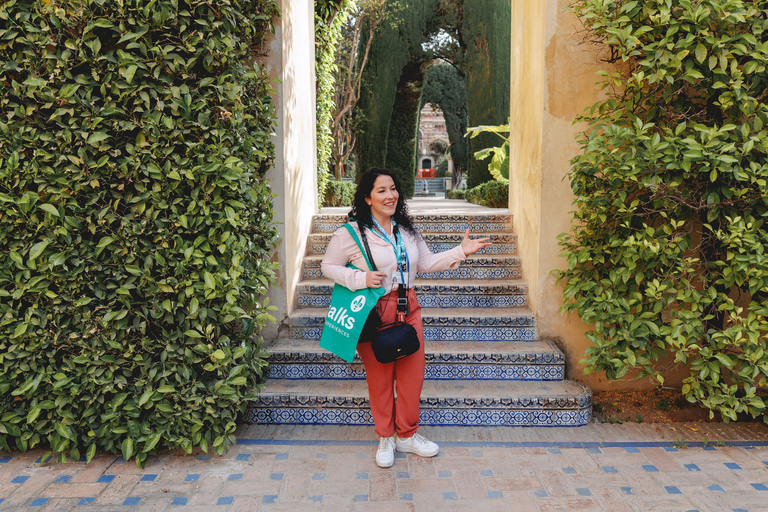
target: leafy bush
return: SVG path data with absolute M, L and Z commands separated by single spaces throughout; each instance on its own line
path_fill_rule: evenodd
M 451 199 L 465 199 L 465 196 L 466 190 L 452 189 L 446 192 L 446 198 Z
M 441 178 L 447 177 L 448 175 L 448 159 L 444 158 L 438 163 L 436 173 L 436 177 Z
M 488 171 L 494 180 L 509 180 L 509 149 L 510 145 L 509 136 L 510 129 L 509 124 L 496 126 L 481 126 L 468 128 L 467 134 L 473 139 L 479 135 L 485 133 L 493 133 L 503 140 L 502 146 L 494 147 L 489 147 L 475 152 L 474 156 L 476 160 L 483 160 L 491 156 L 491 160 L 488 165 Z
M 322 206 L 327 207 L 351 207 L 353 202 L 356 185 L 354 182 L 337 181 L 332 180 L 327 183 L 323 202 Z
M 601 0 L 577 0 L 572 7 L 595 40 L 602 40 L 619 66 L 603 73 L 608 98 L 595 104 L 582 118 L 590 126 L 580 139 L 582 153 L 573 159 L 569 178 L 576 197 L 572 229 L 560 238 L 568 268 L 558 274 L 565 285 L 565 311 L 574 311 L 593 328 L 586 334 L 592 345 L 586 352 L 586 371 L 604 372 L 612 380 L 632 374 L 665 382 L 656 361 L 668 354 L 690 370 L 681 390 L 688 401 L 700 403 L 729 421 L 741 413 L 765 419 L 766 405 L 761 395 L 768 375 L 768 225 L 765 221 L 768 214 L 768 106 L 765 93 L 768 82 L 768 1 L 724 0 L 648 2 L 605 2 Z
M 0 252 L 0 448 L 25 450 L 46 445 L 61 460 L 93 457 L 97 449 L 120 453 L 141 465 L 160 447 L 212 450 L 220 454 L 234 442 L 235 421 L 246 407 L 264 370 L 264 354 L 250 336 L 271 318 L 266 302 L 258 303 L 274 274 L 267 254 L 276 236 L 272 220 L 272 193 L 261 176 L 272 163 L 274 150 L 269 138 L 275 118 L 269 77 L 259 65 L 252 64 L 278 10 L 273 0 L 185 1 L 7 0 L 0 8 Z
M 475 187 L 466 191 L 464 198 L 469 202 L 492 208 L 506 208 L 508 205 L 509 182 L 505 180 L 499 181 L 489 181 Z

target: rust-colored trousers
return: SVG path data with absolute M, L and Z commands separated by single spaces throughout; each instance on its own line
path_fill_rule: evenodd
M 420 349 L 414 354 L 387 364 L 378 363 L 368 342 L 358 344 L 357 349 L 363 361 L 366 372 L 370 404 L 376 432 L 380 437 L 389 437 L 397 433 L 400 438 L 409 438 L 418 430 L 419 422 L 420 397 L 424 380 L 425 366 L 425 355 L 423 326 L 420 307 L 417 301 L 415 292 L 412 288 L 408 290 L 410 312 L 405 321 L 416 329 L 420 342 Z M 396 321 L 398 291 L 395 290 L 381 298 L 378 303 L 379 313 L 384 324 Z

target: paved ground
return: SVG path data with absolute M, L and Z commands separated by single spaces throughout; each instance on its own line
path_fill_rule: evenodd
M 758 424 L 723 425 L 719 424 L 630 425 L 626 424 L 553 429 L 541 428 L 423 428 L 421 432 L 441 443 L 441 452 L 433 460 L 399 453 L 392 469 L 378 469 L 373 460 L 376 442 L 370 427 L 279 427 L 243 426 L 238 432 L 239 444 L 224 457 L 163 452 L 140 471 L 134 464 L 109 455 L 99 455 L 90 463 L 40 464 L 41 451 L 24 454 L 0 454 L 0 510 L 153 511 L 305 510 L 338 512 L 363 510 L 582 511 L 768 511 L 768 428 Z

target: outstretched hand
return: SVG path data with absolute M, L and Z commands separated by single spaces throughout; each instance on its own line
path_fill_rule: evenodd
M 489 237 L 478 239 L 470 239 L 469 236 L 470 232 L 468 228 L 465 232 L 464 238 L 461 243 L 461 246 L 466 256 L 473 254 L 486 247 L 492 245 Z

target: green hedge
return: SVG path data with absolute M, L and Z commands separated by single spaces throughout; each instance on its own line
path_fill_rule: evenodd
M 6 450 L 48 447 L 61 460 L 93 457 L 97 448 L 135 458 L 139 466 L 159 447 L 223 451 L 233 443 L 235 427 L 264 370 L 263 354 L 250 336 L 270 319 L 265 302 L 257 302 L 274 276 L 268 253 L 275 239 L 270 191 L 262 176 L 272 162 L 274 150 L 269 138 L 275 118 L 269 77 L 254 61 L 278 11 L 273 0 L 186 1 L 168 0 L 61 0 L 54 2 L 8 0 L 0 6 L 0 295 L 0 447 Z
M 765 387 L 768 382 L 768 218 L 768 44 L 768 1 L 719 0 L 615 3 L 598 0 L 576 0 L 571 6 L 587 27 L 589 41 L 603 41 L 605 57 L 613 56 L 618 64 L 602 72 L 606 98 L 588 109 L 581 119 L 588 127 L 579 139 L 582 151 L 572 159 L 569 177 L 576 199 L 571 230 L 560 237 L 567 268 L 559 273 L 564 286 L 565 311 L 576 312 L 592 328 L 585 334 L 591 343 L 584 361 L 588 372 L 604 372 L 607 378 L 648 377 L 662 385 L 671 360 L 686 372 L 681 390 L 687 401 L 699 403 L 728 420 L 751 416 L 768 420 Z
M 353 202 L 356 185 L 354 182 L 337 181 L 333 180 L 327 182 L 322 206 L 327 207 L 351 207 Z
M 464 190 L 452 189 L 453 190 L 448 190 L 446 193 L 446 198 L 449 199 L 465 199 L 465 197 L 466 191 Z
M 469 202 L 492 208 L 504 208 L 508 207 L 508 201 L 509 181 L 498 181 L 493 181 L 487 182 L 465 191 L 464 198 Z

